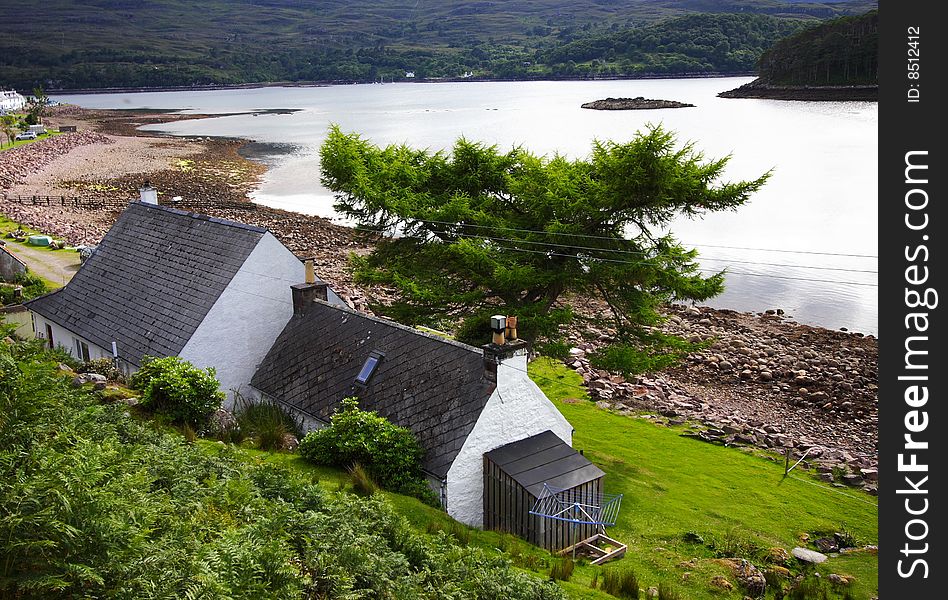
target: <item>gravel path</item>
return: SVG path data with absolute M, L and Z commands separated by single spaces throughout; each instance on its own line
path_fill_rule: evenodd
M 31 272 L 58 285 L 63 285 L 70 280 L 80 266 L 79 253 L 64 250 L 56 251 L 42 250 L 10 240 L 4 240 L 6 249 L 10 251 L 26 264 Z

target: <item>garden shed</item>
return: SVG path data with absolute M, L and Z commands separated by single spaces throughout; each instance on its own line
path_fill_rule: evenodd
M 590 512 L 597 512 L 602 504 L 604 472 L 550 431 L 507 444 L 484 454 L 484 528 L 510 533 L 551 551 L 558 551 L 602 532 L 602 526 L 590 523 L 596 517 L 576 519 L 571 510 L 575 507 L 597 504 Z M 563 510 L 552 510 L 540 515 L 537 509 L 555 494 L 556 503 Z

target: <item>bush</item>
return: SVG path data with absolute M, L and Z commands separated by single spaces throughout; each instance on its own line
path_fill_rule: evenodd
M 302 437 L 302 427 L 300 421 L 292 414 L 277 403 L 270 401 L 253 402 L 236 393 L 236 398 L 234 416 L 242 437 L 253 437 L 258 448 L 262 450 L 276 450 L 287 449 L 285 445 L 287 436 Z
M 224 398 L 224 393 L 219 390 L 219 383 L 215 377 L 215 370 L 211 367 L 200 369 L 177 356 L 157 358 L 147 356 L 143 359 L 141 369 L 131 377 L 131 386 L 142 393 L 142 406 L 175 422 L 203 426 L 210 414 L 220 406 Z
M 100 358 L 84 362 L 75 370 L 79 373 L 96 373 L 104 376 L 110 381 L 116 381 L 120 382 L 124 380 L 124 375 L 121 370 L 116 367 L 114 361 L 108 358 Z
M 555 560 L 550 573 L 550 579 L 556 581 L 569 581 L 573 572 L 575 567 L 575 563 L 571 558 L 566 557 Z
M 409 429 L 395 425 L 373 412 L 359 410 L 357 398 L 345 398 L 341 408 L 332 416 L 330 427 L 310 432 L 300 443 L 299 452 L 304 458 L 316 464 L 349 469 L 358 462 L 384 489 L 415 496 L 433 505 L 437 505 L 437 499 L 425 482 L 421 467 L 424 452 Z
M 18 300 L 14 298 L 14 292 L 15 286 L 4 285 L 0 287 L 0 305 L 6 305 L 32 299 L 48 292 L 49 290 L 41 278 L 29 272 L 16 275 L 12 283 L 18 286 L 22 286 L 22 297 Z
M 507 560 L 477 548 L 461 547 L 445 534 L 430 536 L 417 532 L 382 498 L 326 493 L 310 474 L 250 459 L 228 445 L 187 443 L 180 437 L 132 417 L 122 405 L 102 405 L 88 392 L 71 386 L 39 343 L 0 344 L 0 461 L 5 473 L 0 479 L 0 565 L 0 598 L 27 600 L 57 598 L 209 598 L 296 600 L 303 598 L 432 598 L 505 598 L 511 600 L 565 600 L 565 593 L 553 584 L 513 569 Z
M 639 584 L 636 573 L 631 569 L 619 570 L 621 569 L 607 569 L 602 572 L 602 582 L 599 588 L 615 597 L 637 599 L 639 598 Z

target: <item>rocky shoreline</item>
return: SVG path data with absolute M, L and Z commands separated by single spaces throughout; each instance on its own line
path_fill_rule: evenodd
M 790 447 L 795 458 L 802 456 L 827 479 L 873 490 L 877 463 L 877 341 L 871 336 L 801 325 L 784 320 L 776 311 L 759 315 L 700 307 L 669 306 L 664 330 L 694 341 L 707 341 L 708 349 L 693 354 L 678 368 L 629 380 L 591 367 L 587 355 L 609 340 L 609 331 L 592 331 L 570 336 L 573 349 L 566 365 L 580 373 L 590 394 L 603 407 L 669 424 L 693 423 L 692 436 L 714 443 L 749 446 L 783 452 Z M 367 311 L 370 303 L 385 299 L 378 291 L 362 289 L 352 281 L 347 256 L 369 252 L 372 242 L 324 219 L 252 204 L 247 197 L 265 168 L 238 155 L 241 140 L 186 139 L 149 135 L 137 129 L 141 124 L 187 117 L 126 111 L 83 111 L 64 106 L 49 120 L 80 125 L 80 131 L 0 153 L 0 213 L 74 244 L 96 244 L 146 178 L 161 192 L 162 203 L 267 228 L 298 256 L 315 258 L 318 272 L 354 308 Z M 32 194 L 80 195 L 101 199 L 99 207 L 46 206 L 9 202 L 7 196 Z
M 693 424 L 689 435 L 711 443 L 759 448 L 785 454 L 789 448 L 793 461 L 803 457 L 827 482 L 863 487 L 871 493 L 877 490 L 878 415 L 877 340 L 872 336 L 824 329 L 787 321 L 774 310 L 757 314 L 702 307 L 668 306 L 663 331 L 694 342 L 709 342 L 707 349 L 690 354 L 682 365 L 655 375 L 640 376 L 630 379 L 594 368 L 587 356 L 611 339 L 610 332 L 593 330 L 584 336 L 574 335 L 569 339 L 573 346 L 566 364 L 582 376 L 589 394 L 601 407 L 647 418 L 670 425 Z
M 878 101 L 878 85 L 828 86 L 787 86 L 773 85 L 765 82 L 760 79 L 754 81 L 734 89 L 719 93 L 717 97 L 728 98 L 746 98 L 809 101 Z
M 635 98 L 608 98 L 585 103 L 580 108 L 600 110 L 640 110 L 693 107 L 696 105 L 667 100 L 649 99 L 640 96 Z

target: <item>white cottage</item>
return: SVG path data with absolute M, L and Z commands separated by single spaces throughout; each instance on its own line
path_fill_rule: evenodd
M 267 399 L 275 400 L 303 415 L 313 427 L 327 422 L 344 397 L 358 396 L 361 409 L 373 411 L 413 432 L 426 452 L 424 467 L 432 488 L 440 492 L 441 500 L 451 517 L 478 528 L 484 525 L 484 475 L 485 453 L 542 433 L 552 434 L 566 445 L 571 444 L 572 426 L 528 376 L 526 343 L 495 336 L 497 342 L 478 348 L 431 335 L 386 319 L 372 317 L 326 301 L 325 286 L 295 286 L 297 312 L 283 330 L 252 379 L 251 386 Z
M 159 206 L 153 191 L 145 187 L 141 201 L 129 206 L 65 288 L 28 302 L 37 335 L 85 360 L 116 355 L 129 372 L 138 369 L 144 356 L 179 356 L 201 367 L 214 366 L 223 388 L 277 401 L 303 416 L 310 427 L 324 426 L 344 397 L 357 396 L 361 406 L 411 430 L 425 451 L 424 470 L 450 515 L 471 526 L 500 528 L 533 539 L 542 527 L 531 525 L 529 534 L 522 532 L 485 497 L 485 481 L 515 481 L 528 491 L 547 483 L 571 490 L 597 484 L 603 473 L 571 448 L 572 426 L 527 375 L 527 347 L 501 317 L 495 320 L 495 341 L 479 349 L 349 309 L 325 283 L 316 281 L 301 262 L 266 229 Z M 510 504 L 518 490 L 490 483 L 494 501 Z M 531 517 L 523 506 L 518 522 L 526 523 Z M 498 473 L 486 478 L 487 463 Z
M 145 187 L 141 201 L 130 204 L 66 287 L 26 303 L 34 318 L 34 331 L 51 347 L 62 346 L 80 361 L 112 356 L 114 351 L 126 371 L 137 371 L 144 356 L 180 356 L 200 367 L 214 367 L 222 386 L 232 401 L 232 391 L 246 387 L 261 360 L 294 312 L 286 287 L 304 280 L 304 264 L 265 229 L 156 205 L 155 194 Z M 330 299 L 339 303 L 338 297 L 329 290 Z

